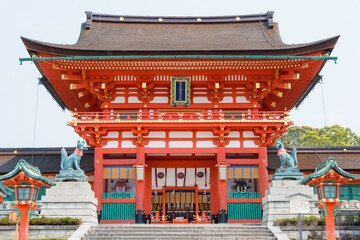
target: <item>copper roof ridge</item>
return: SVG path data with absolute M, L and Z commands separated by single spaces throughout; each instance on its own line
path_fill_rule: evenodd
M 218 16 L 143 16 L 121 15 L 103 14 L 97 13 L 93 13 L 90 11 L 86 11 L 86 29 L 90 29 L 93 22 L 100 22 L 123 23 L 147 23 L 170 24 L 193 24 L 226 23 L 235 23 L 252 22 L 256 22 L 263 21 L 267 23 L 268 28 L 273 28 L 273 17 L 274 11 L 269 11 L 266 13 L 252 14 L 240 15 Z

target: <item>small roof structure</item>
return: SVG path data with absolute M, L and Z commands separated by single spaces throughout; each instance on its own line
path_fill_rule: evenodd
M 301 181 L 301 185 L 302 184 L 308 185 L 318 181 L 319 177 L 323 179 L 323 181 L 327 180 L 327 178 L 339 178 L 338 182 L 341 184 L 348 182 L 348 181 L 356 178 L 356 174 L 351 174 L 345 171 L 339 167 L 336 160 L 332 157 L 330 157 L 326 162 L 320 165 L 316 168 L 314 173 L 309 175 L 304 179 Z
M 17 164 L 14 170 L 0 177 L 0 180 L 3 184 L 8 185 L 14 185 L 18 183 L 23 181 L 27 181 L 33 184 L 40 186 L 38 187 L 43 186 L 50 187 L 55 185 L 56 184 L 42 176 L 40 171 L 40 169 L 26 162 L 25 160 L 21 159 Z
M 0 203 L 4 200 L 1 198 L 8 197 L 9 197 L 13 195 L 14 194 L 14 190 L 11 189 L 7 187 L 1 182 L 0 183 Z

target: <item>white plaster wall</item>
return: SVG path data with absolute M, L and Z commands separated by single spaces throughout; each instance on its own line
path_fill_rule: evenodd
M 149 102 L 152 103 L 167 103 L 169 102 L 169 98 L 167 97 L 153 97 L 155 98 L 151 101 Z
M 224 146 L 227 148 L 240 148 L 240 141 L 230 141 L 228 145 Z
M 105 148 L 118 148 L 119 144 L 119 142 L 117 141 L 108 141 L 106 145 L 102 147 Z
M 245 96 L 237 96 L 236 99 L 236 103 L 249 103 L 251 102 L 247 100 Z
M 135 137 L 131 131 L 126 131 L 122 132 L 122 138 L 135 138 Z
M 212 141 L 197 141 L 196 143 L 196 147 L 199 148 L 212 148 L 217 146 L 215 145 L 214 145 Z
M 219 102 L 221 103 L 233 103 L 233 97 L 224 97 L 222 101 Z
M 252 131 L 244 131 L 243 133 L 243 137 L 246 138 L 251 138 L 256 137 Z
M 146 145 L 145 146 L 145 147 L 150 148 L 165 148 L 166 144 L 165 141 L 148 141 L 150 142 Z
M 143 102 L 139 101 L 138 97 L 137 97 L 132 96 L 128 98 L 128 103 L 141 103 Z
M 102 137 L 105 138 L 118 138 L 119 137 L 119 133 L 117 132 L 108 132 L 107 136 Z
M 207 97 L 193 97 L 193 103 L 211 103 L 211 101 L 209 101 Z
M 214 137 L 212 132 L 208 131 L 210 132 L 196 132 L 196 137 L 199 138 L 212 138 Z
M 170 132 L 169 135 L 170 138 L 191 138 L 193 137 L 193 133 L 191 132 Z
M 229 132 L 229 135 L 225 137 L 234 138 L 239 138 L 240 137 L 240 133 L 237 131 L 233 131 Z
M 260 147 L 253 142 L 255 141 L 243 141 L 244 148 L 257 148 Z
M 166 137 L 166 133 L 164 132 L 154 132 L 153 131 L 149 132 L 149 135 L 144 138 L 164 138 Z
M 124 148 L 136 148 L 135 144 L 134 146 L 132 142 L 133 141 L 122 141 L 121 143 L 121 147 Z
M 115 100 L 110 103 L 125 103 L 125 97 L 117 97 L 114 99 Z
M 169 143 L 169 147 L 172 148 L 192 148 L 193 146 L 193 142 L 191 141 L 170 141 Z

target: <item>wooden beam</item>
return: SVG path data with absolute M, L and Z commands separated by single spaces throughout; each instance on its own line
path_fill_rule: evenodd
M 283 96 L 283 92 L 278 91 L 274 89 L 271 89 L 270 93 L 280 98 L 284 97 Z
M 275 83 L 274 85 L 276 88 L 287 89 L 291 89 L 291 83 Z
M 294 80 L 298 80 L 300 78 L 300 74 L 298 73 L 296 73 L 294 74 L 280 75 L 279 78 L 281 80 L 287 80 L 289 79 Z
M 86 88 L 88 86 L 85 84 L 70 84 L 70 88 L 71 90 L 82 89 Z
M 61 79 L 64 80 L 68 80 L 81 81 L 82 79 L 83 78 L 79 75 L 63 74 L 61 74 Z

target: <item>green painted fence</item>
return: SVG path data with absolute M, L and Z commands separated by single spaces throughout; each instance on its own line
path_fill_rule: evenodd
M 239 220 L 241 219 L 248 220 L 262 219 L 262 216 L 261 203 L 228 203 L 228 219 L 232 219 Z M 257 199 L 261 198 L 260 192 L 229 192 L 228 194 L 228 198 L 233 199 Z
M 246 219 L 250 220 L 255 219 L 262 219 L 261 203 L 228 203 L 228 219 L 234 219 L 238 220 L 241 219 Z
M 135 198 L 135 192 L 130 192 L 126 193 L 103 193 L 102 196 L 103 199 L 118 199 L 131 198 Z
M 101 216 L 101 220 L 134 220 L 135 218 L 135 203 L 103 203 L 102 206 Z
M 135 214 L 136 210 L 135 207 L 135 203 L 102 203 L 101 220 L 134 220 L 135 218 Z M 129 192 L 127 193 L 103 193 L 102 196 L 103 199 L 134 199 L 135 201 L 135 192 Z
M 228 198 L 261 198 L 260 192 L 229 192 L 228 194 Z

